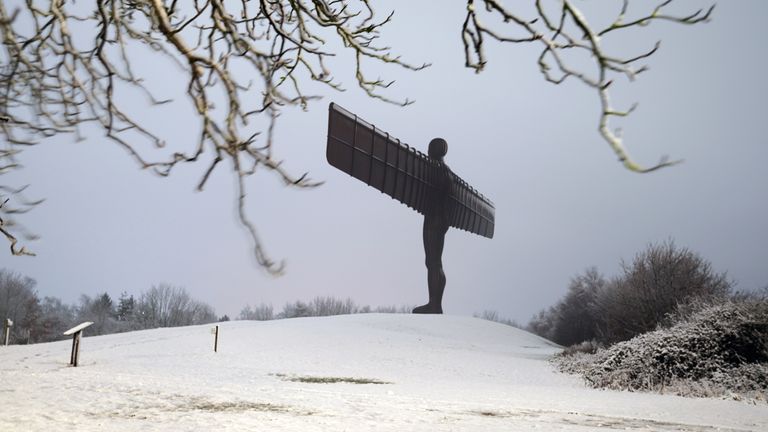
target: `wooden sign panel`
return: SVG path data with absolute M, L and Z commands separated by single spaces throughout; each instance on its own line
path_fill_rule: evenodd
M 71 335 L 84 329 L 92 325 L 94 323 L 92 322 L 84 322 L 64 332 L 63 335 L 66 336 Z

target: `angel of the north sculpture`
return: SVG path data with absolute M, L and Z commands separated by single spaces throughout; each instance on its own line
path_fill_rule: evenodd
M 335 104 L 331 103 L 329 107 L 329 125 L 326 157 L 331 165 L 388 195 L 424 215 L 423 237 L 428 279 L 429 302 L 414 309 L 413 313 L 442 314 L 442 300 L 446 279 L 442 264 L 442 257 L 445 235 L 449 227 L 465 230 L 492 239 L 494 232 L 495 209 L 492 202 L 473 188 L 451 171 L 444 161 L 447 150 L 447 142 L 441 138 L 434 138 L 429 144 L 427 156 Z

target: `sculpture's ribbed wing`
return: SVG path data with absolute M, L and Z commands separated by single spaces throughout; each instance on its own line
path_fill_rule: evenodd
M 430 180 L 434 179 L 436 164 L 425 155 L 375 127 L 335 104 L 331 103 L 329 109 L 329 130 L 326 156 L 329 163 L 333 166 L 360 180 L 423 214 L 427 203 L 427 197 L 434 189 Z
M 488 238 L 492 238 L 494 234 L 495 224 L 495 208 L 493 203 L 457 176 L 454 177 L 448 208 L 449 214 L 449 222 L 450 226 L 477 234 Z
M 426 155 L 405 144 L 335 104 L 331 103 L 329 107 L 329 125 L 326 157 L 329 163 L 333 166 L 360 180 L 423 214 L 427 209 L 430 195 L 437 193 L 436 185 L 439 178 L 444 175 L 445 167 L 440 165 Z M 492 202 L 479 193 L 460 178 L 449 171 L 452 182 L 448 208 L 450 226 L 492 238 L 494 231 L 494 216 L 495 210 Z

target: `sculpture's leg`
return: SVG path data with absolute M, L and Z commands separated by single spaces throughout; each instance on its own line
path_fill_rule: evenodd
M 441 303 L 446 283 L 446 278 L 442 264 L 442 255 L 447 228 L 425 217 L 423 232 L 424 245 L 426 258 L 425 261 L 428 273 L 427 277 L 429 297 L 429 303 L 415 308 L 412 313 L 443 314 Z

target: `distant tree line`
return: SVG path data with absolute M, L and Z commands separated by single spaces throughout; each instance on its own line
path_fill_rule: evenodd
M 161 327 L 169 327 L 202 324 L 216 321 L 217 317 L 212 307 L 191 297 L 184 288 L 166 284 L 158 284 L 136 296 L 123 292 L 116 301 L 106 292 L 93 297 L 82 295 L 77 304 L 69 305 L 54 297 L 39 297 L 35 289 L 36 283 L 34 279 L 0 268 L 0 322 L 10 318 L 14 324 L 11 328 L 10 343 L 33 343 L 60 340 L 64 331 L 81 322 L 90 321 L 94 323 L 88 330 L 88 335 L 97 335 L 145 329 Z
M 94 323 L 87 331 L 88 335 L 99 335 L 155 328 L 194 325 L 231 320 L 227 315 L 218 318 L 211 306 L 191 297 L 185 288 L 163 283 L 153 286 L 137 296 L 124 292 L 116 300 L 106 292 L 93 296 L 81 295 L 77 304 L 66 304 L 59 298 L 47 296 L 42 298 L 37 293 L 35 279 L 0 268 L 0 322 L 10 318 L 14 323 L 11 331 L 10 344 L 36 343 L 60 340 L 63 332 L 81 322 L 90 321 Z M 299 300 L 285 304 L 280 312 L 275 312 L 272 305 L 262 304 L 244 307 L 237 318 L 243 320 L 267 320 L 366 313 L 410 313 L 411 306 L 384 306 L 374 307 L 357 305 L 353 300 L 318 296 L 307 302 Z
M 695 302 L 724 300 L 736 298 L 726 274 L 714 271 L 710 263 L 689 249 L 677 247 L 673 241 L 650 245 L 630 262 L 621 262 L 621 273 L 609 280 L 593 267 L 572 278 L 564 297 L 551 307 L 541 311 L 531 319 L 526 328 L 530 331 L 564 346 L 570 346 L 586 342 L 606 346 L 629 339 L 670 324 L 670 317 Z M 136 296 L 124 292 L 116 301 L 106 292 L 92 297 L 82 294 L 78 304 L 69 305 L 54 297 L 38 298 L 35 280 L 0 268 L 0 321 L 9 318 L 15 322 L 11 334 L 11 343 L 30 343 L 57 340 L 64 330 L 82 321 L 95 322 L 88 334 L 95 335 L 152 328 L 192 325 L 230 320 L 226 315 L 218 319 L 212 307 L 191 297 L 184 288 L 161 283 Z M 286 303 L 278 313 L 268 303 L 244 307 L 237 318 L 243 320 L 267 320 L 366 313 L 410 313 L 410 306 L 371 307 L 358 305 L 351 299 L 340 299 L 333 297 L 316 297 L 307 302 L 299 300 Z M 500 317 L 495 311 L 485 311 L 477 317 L 518 327 L 517 323 Z
M 502 316 L 496 311 L 494 310 L 485 310 L 481 313 L 474 313 L 472 317 L 478 318 L 489 321 L 496 322 L 518 328 L 525 328 L 516 321 Z
M 710 263 L 691 250 L 678 247 L 670 240 L 662 243 L 650 245 L 630 262 L 621 262 L 621 274 L 608 280 L 593 267 L 572 278 L 565 296 L 553 306 L 538 313 L 528 324 L 528 330 L 564 346 L 569 346 L 592 340 L 600 345 L 610 345 L 656 329 L 669 323 L 670 316 L 693 302 L 725 300 L 733 296 L 732 285 L 725 274 L 714 271 Z
M 359 306 L 350 297 L 344 300 L 328 296 L 318 296 L 308 302 L 300 301 L 286 303 L 281 312 L 275 313 L 272 305 L 263 303 L 252 307 L 248 305 L 241 310 L 238 319 L 243 320 L 254 320 L 265 321 L 277 319 L 342 315 L 365 313 L 411 313 L 412 306 L 380 306 L 373 308 L 367 305 Z

